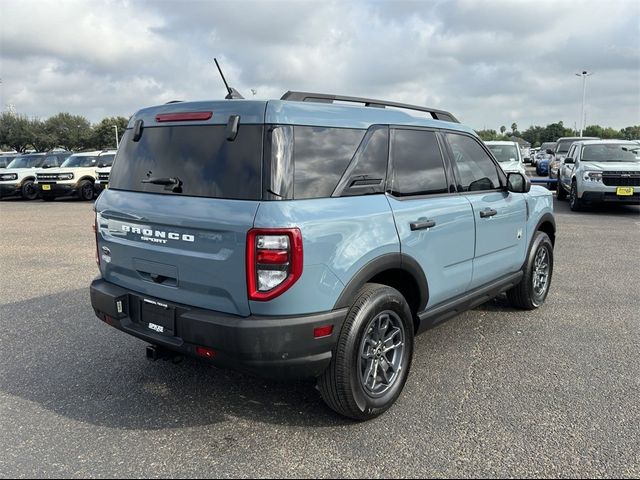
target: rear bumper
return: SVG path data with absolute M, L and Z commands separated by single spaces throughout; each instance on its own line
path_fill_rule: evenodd
M 295 317 L 270 317 L 257 316 L 241 317 L 167 302 L 142 295 L 98 278 L 90 286 L 91 302 L 97 317 L 118 329 L 151 343 L 185 355 L 196 356 L 196 346 L 206 347 L 215 351 L 215 357 L 209 361 L 215 365 L 249 372 L 264 377 L 285 380 L 318 377 L 329 365 L 334 347 L 348 309 Z M 148 323 L 140 322 L 142 298 L 164 302 L 175 308 L 175 336 L 167 336 L 148 329 Z M 333 335 L 315 340 L 313 335 L 315 327 L 333 325 Z M 119 313 L 118 302 L 121 306 Z
M 631 205 L 640 205 L 640 193 L 635 193 L 630 196 L 619 196 L 614 192 L 583 192 L 581 200 L 588 203 L 611 203 Z

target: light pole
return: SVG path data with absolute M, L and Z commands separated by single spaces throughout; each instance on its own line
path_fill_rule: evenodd
M 111 127 L 115 129 L 116 147 L 117 150 L 119 148 L 119 144 L 118 129 L 117 125 L 114 125 Z
M 582 71 L 581 73 L 576 73 L 575 75 L 583 78 L 583 92 L 582 105 L 581 122 L 580 137 L 584 136 L 583 135 L 583 131 L 585 127 L 585 111 L 586 89 L 586 81 L 587 77 L 592 75 L 593 72 Z

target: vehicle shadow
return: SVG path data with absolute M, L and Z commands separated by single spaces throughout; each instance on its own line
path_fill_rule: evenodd
M 264 380 L 240 373 L 216 368 L 194 359 L 185 358 L 182 362 L 163 361 L 151 362 L 145 359 L 145 343 L 107 326 L 98 320 L 90 306 L 88 289 L 79 289 L 2 306 L 0 325 L 4 330 L 0 343 L 3 359 L 0 363 L 0 391 L 38 404 L 60 415 L 88 423 L 120 429 L 165 429 L 215 424 L 226 420 L 229 416 L 276 424 L 312 427 L 336 426 L 351 423 L 329 410 L 311 382 L 283 383 Z
M 568 201 L 561 201 L 554 197 L 554 208 L 557 213 L 567 213 L 573 215 L 598 215 L 605 214 L 611 216 L 623 216 L 636 217 L 640 216 L 640 206 L 630 205 L 609 204 L 605 203 L 594 204 L 583 207 L 583 210 L 576 212 L 571 211 Z

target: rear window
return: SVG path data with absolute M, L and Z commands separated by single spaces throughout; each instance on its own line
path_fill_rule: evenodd
M 110 189 L 163 194 L 232 199 L 259 200 L 262 192 L 261 177 L 263 125 L 241 125 L 234 141 L 227 141 L 226 125 L 208 125 L 153 127 L 144 128 L 139 142 L 132 141 L 133 131 L 127 130 L 121 143 L 110 177 Z M 144 180 L 178 178 L 181 183 L 180 188 L 151 183 L 141 183 Z

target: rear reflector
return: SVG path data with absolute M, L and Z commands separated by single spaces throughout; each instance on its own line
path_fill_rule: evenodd
M 196 354 L 199 356 L 209 359 L 211 359 L 215 357 L 215 351 L 211 349 L 203 347 L 198 346 L 197 348 L 196 346 Z
M 208 120 L 213 117 L 213 112 L 183 112 L 173 113 L 159 114 L 155 116 L 156 122 L 166 122 L 189 121 Z
M 329 326 L 318 327 L 314 329 L 314 338 L 319 338 L 326 337 L 332 335 L 333 329 L 333 325 L 327 325 Z

